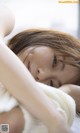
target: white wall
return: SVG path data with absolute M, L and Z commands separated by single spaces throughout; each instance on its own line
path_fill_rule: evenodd
M 51 28 L 60 30 L 71 33 L 72 34 L 75 36 L 77 36 L 78 22 L 78 4 L 59 4 L 58 0 L 0 0 L 0 4 L 3 4 L 8 6 L 14 12 L 16 20 L 16 24 L 13 33 L 13 35 L 16 30 L 19 31 L 26 28 Z

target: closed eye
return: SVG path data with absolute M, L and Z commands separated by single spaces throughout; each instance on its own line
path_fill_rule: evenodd
M 53 83 L 51 79 L 50 81 L 50 86 L 54 87 L 53 86 Z
M 52 63 L 52 67 L 55 67 L 57 64 L 57 57 L 55 55 Z

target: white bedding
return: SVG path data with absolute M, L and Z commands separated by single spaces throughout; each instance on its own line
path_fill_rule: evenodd
M 80 133 L 80 115 L 76 115 L 76 118 L 75 118 L 71 128 L 73 132 L 74 133 Z
M 45 85 L 41 83 L 38 83 L 38 84 L 42 89 L 45 93 L 50 99 L 52 101 L 53 105 L 64 117 L 64 119 L 66 119 L 70 127 L 71 125 L 73 126 L 72 127 L 73 133 L 79 133 L 80 131 L 80 126 L 79 128 L 80 122 L 80 118 L 78 117 L 75 118 L 75 121 L 74 118 L 75 116 L 75 104 L 74 100 L 62 91 L 59 90 L 49 86 Z M 23 112 L 25 121 L 25 124 L 23 133 L 48 133 L 47 129 L 40 121 L 36 119 L 27 111 L 16 101 L 17 100 L 13 98 L 1 83 L 0 85 L 0 113 L 3 112 L 8 111 L 17 106 L 20 106 Z M 74 119 L 74 121 L 74 124 L 73 121 Z

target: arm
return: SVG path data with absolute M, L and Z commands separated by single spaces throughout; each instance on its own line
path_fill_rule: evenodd
M 61 133 L 70 133 L 70 131 L 66 123 L 62 117 L 58 112 L 53 106 L 49 99 L 48 98 L 41 90 L 36 83 L 36 82 L 33 78 L 29 72 L 23 64 L 18 58 L 8 47 L 3 44 L 0 44 L 0 80 L 7 88 L 10 93 L 21 102 L 24 107 L 29 110 L 32 114 L 43 122 L 49 129 L 49 133 L 56 133 L 60 132 L 60 128 L 61 129 Z M 7 33 L 8 26 L 7 28 L 5 27 L 2 28 L 4 32 L 1 32 L 4 34 L 1 34 L 2 37 L 9 33 L 10 31 L 10 29 Z M 63 121 L 65 124 L 64 128 L 63 126 Z
M 76 104 L 77 111 L 80 112 L 80 86 L 74 85 L 64 85 L 61 87 L 59 88 L 68 94 L 75 100 Z
M 2 44 L 0 44 L 0 80 L 7 88 L 10 93 L 20 101 L 23 106 L 27 109 L 35 116 L 43 122 L 50 130 L 51 133 L 53 129 L 55 126 L 57 130 L 58 130 L 57 126 L 61 128 L 64 131 L 60 133 L 69 133 L 69 130 L 65 121 L 55 108 L 53 106 L 51 102 L 45 94 L 41 90 L 36 83 L 36 82 L 33 78 L 29 72 L 23 64 L 13 52 L 6 46 Z M 64 122 L 65 123 L 65 127 L 63 127 L 62 123 Z M 57 133 L 57 131 L 54 132 Z M 54 124 L 54 127 L 53 126 Z

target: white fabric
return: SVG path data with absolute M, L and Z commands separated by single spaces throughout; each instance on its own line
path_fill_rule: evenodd
M 43 125 L 42 121 L 41 123 L 38 119 L 36 119 L 27 111 L 20 105 L 19 104 L 16 100 L 16 99 L 12 97 L 9 93 L 4 87 L 1 83 L 0 88 L 0 113 L 8 111 L 12 109 L 17 106 L 21 106 L 20 107 L 24 115 L 25 123 L 24 129 L 23 133 L 48 133 L 47 128 Z M 64 119 L 66 119 L 70 127 L 72 125 L 75 115 L 75 103 L 73 99 L 62 91 L 49 86 L 45 85 L 41 83 L 38 83 L 38 84 L 42 89 L 47 96 L 49 97 L 52 102 L 54 107 L 64 116 Z

